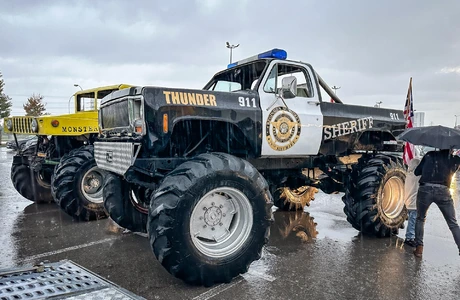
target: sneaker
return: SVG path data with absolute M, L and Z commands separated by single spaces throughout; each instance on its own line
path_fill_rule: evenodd
M 411 247 L 416 247 L 416 244 L 414 239 L 405 239 L 404 243 Z

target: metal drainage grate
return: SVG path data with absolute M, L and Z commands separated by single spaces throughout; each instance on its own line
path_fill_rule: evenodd
M 144 299 L 124 289 L 86 269 L 68 260 L 60 261 L 60 262 L 37 266 L 27 269 L 22 269 L 0 270 L 0 300 L 44 299 L 95 299 L 99 300 L 112 299 Z

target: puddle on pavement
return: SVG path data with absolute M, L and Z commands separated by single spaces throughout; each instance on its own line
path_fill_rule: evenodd
M 309 213 L 310 207 L 306 207 L 306 211 L 285 211 L 277 210 L 273 212 L 274 221 L 270 229 L 270 236 L 269 247 L 290 247 L 293 245 L 301 245 L 309 243 L 314 243 L 318 240 L 327 239 L 344 242 L 351 242 L 359 233 L 349 225 L 344 216 L 337 215 L 335 208 L 342 205 L 339 197 L 333 196 L 328 196 L 336 199 L 329 200 L 330 204 L 329 208 L 325 207 L 321 211 L 315 210 Z M 333 206 L 334 210 L 328 209 Z

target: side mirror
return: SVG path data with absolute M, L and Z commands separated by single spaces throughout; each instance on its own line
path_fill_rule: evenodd
M 283 98 L 288 99 L 296 97 L 297 89 L 297 78 L 294 76 L 290 76 L 282 79 L 282 83 L 281 94 Z

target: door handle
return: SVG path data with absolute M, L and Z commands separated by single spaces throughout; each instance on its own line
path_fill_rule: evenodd
M 313 105 L 318 105 L 321 103 L 318 101 L 307 101 L 308 104 Z

